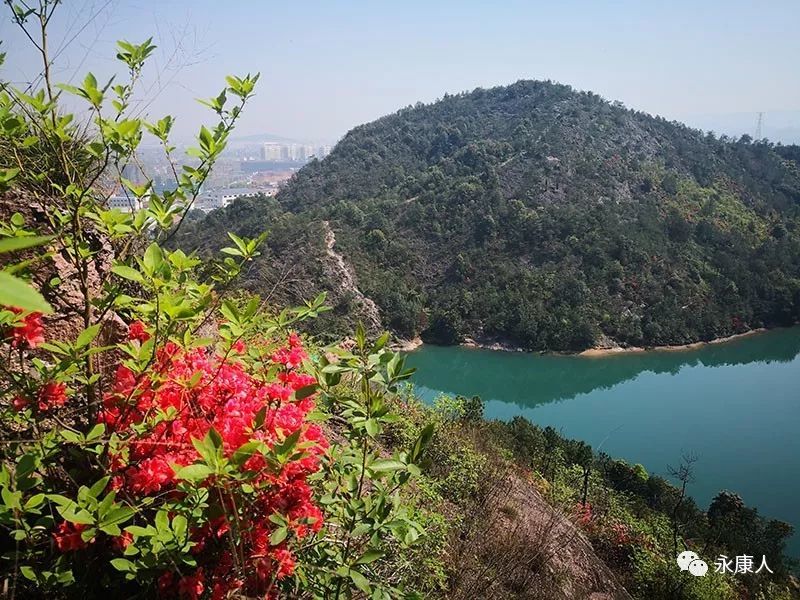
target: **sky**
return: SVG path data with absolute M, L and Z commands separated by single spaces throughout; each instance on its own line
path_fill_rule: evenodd
M 796 129 L 800 137 L 800 35 L 800 3 L 796 0 L 591 1 L 566 0 L 554 1 L 374 1 L 154 0 L 65 0 L 54 18 L 51 46 L 58 54 L 54 67 L 56 81 L 79 81 L 89 69 L 100 78 L 117 72 L 113 43 L 119 38 L 137 42 L 152 36 L 159 47 L 147 71 L 142 92 L 152 98 L 146 107 L 149 116 L 176 115 L 178 136 L 188 136 L 201 123 L 212 119 L 193 99 L 218 94 L 226 74 L 262 73 L 255 100 L 249 105 L 237 131 L 239 135 L 269 133 L 299 140 L 333 142 L 353 127 L 418 101 L 430 102 L 445 94 L 511 83 L 520 79 L 550 79 L 624 103 L 630 107 L 705 128 L 754 130 L 758 112 L 765 112 L 763 134 Z M 15 28 L 4 5 L 0 14 L 0 38 L 8 55 L 1 77 L 16 82 L 31 81 L 40 70 L 34 50 Z

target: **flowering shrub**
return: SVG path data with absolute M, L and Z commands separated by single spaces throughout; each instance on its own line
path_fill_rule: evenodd
M 47 76 L 41 89 L 28 94 L 3 83 L 0 100 L 0 192 L 21 192 L 40 211 L 0 220 L 0 253 L 18 261 L 0 272 L 0 351 L 6 359 L 0 369 L 0 529 L 0 578 L 11 596 L 216 598 L 242 597 L 395 597 L 409 594 L 385 564 L 392 550 L 415 542 L 423 533 L 400 497 L 432 432 L 425 430 L 408 451 L 385 456 L 376 439 L 391 417 L 385 399 L 409 373 L 400 356 L 386 350 L 387 335 L 370 344 L 359 328 L 355 349 L 317 349 L 297 334 L 298 323 L 324 311 L 324 296 L 275 314 L 258 298 L 229 297 L 227 287 L 255 256 L 264 236 L 250 240 L 229 233 L 233 246 L 221 249 L 223 258 L 205 266 L 206 280 L 198 280 L 200 259 L 166 247 L 206 181 L 259 77 L 229 77 L 223 92 L 204 102 L 219 119 L 212 128 L 202 127 L 186 164 L 177 166 L 169 139 L 172 117 L 150 122 L 129 114 L 133 88 L 153 47 L 149 40 L 138 45 L 120 41 L 118 56 L 131 75 L 127 83 L 101 84 L 90 73 L 81 85 L 59 88 L 86 101 L 92 122 L 81 124 L 59 109 L 59 94 Z M 159 140 L 176 177 L 171 187 L 157 193 L 150 182 L 136 185 L 121 174 L 138 166 L 135 153 L 145 131 Z M 16 11 L 13 19 L 30 35 L 44 35 L 58 3 L 44 2 L 36 9 Z M 139 208 L 124 213 L 106 206 L 115 185 Z M 39 290 L 25 282 L 33 268 L 39 269 Z M 56 264 L 71 276 L 44 277 Z M 333 415 L 336 427 L 323 423 Z
M 575 505 L 573 512 L 573 517 L 578 525 L 588 532 L 593 532 L 596 528 L 596 522 L 591 503 L 586 502 L 585 504 L 580 502 Z
M 174 498 L 172 525 L 176 519 L 197 569 L 178 578 L 168 569 L 158 581 L 162 593 L 178 590 L 180 596 L 195 598 L 206 588 L 219 598 L 234 589 L 261 596 L 294 571 L 295 557 L 285 540 L 290 533 L 298 540 L 322 529 L 323 515 L 315 502 L 306 476 L 317 471 L 327 443 L 319 425 L 306 423 L 306 415 L 315 407 L 312 397 L 301 392 L 316 383 L 313 377 L 298 370 L 307 357 L 298 336 L 291 334 L 287 345 L 276 350 L 270 360 L 276 368 L 272 382 L 252 376 L 241 362 L 226 361 L 201 349 L 184 351 L 172 342 L 157 350 L 154 364 L 139 377 L 125 364 L 117 368 L 112 389 L 104 398 L 100 420 L 118 439 L 109 456 L 110 488 L 139 501 L 169 492 Z M 153 531 L 134 526 L 125 530 L 130 536 L 119 541 L 127 558 L 141 556 L 132 543 L 151 536 Z M 133 573 L 148 566 L 145 560 L 117 559 L 116 566 Z M 205 500 L 201 511 L 187 512 L 184 499 L 200 494 Z M 150 339 L 143 328 L 135 327 L 130 337 Z M 225 535 L 235 528 L 235 550 Z M 238 573 L 250 574 L 239 580 Z

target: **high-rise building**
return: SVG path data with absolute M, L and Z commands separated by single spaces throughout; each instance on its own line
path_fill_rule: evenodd
M 263 143 L 261 150 L 261 156 L 263 161 L 276 162 L 282 160 L 282 153 L 283 145 L 273 142 Z

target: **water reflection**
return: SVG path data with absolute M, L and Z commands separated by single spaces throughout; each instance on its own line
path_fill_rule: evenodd
M 675 375 L 684 368 L 699 366 L 712 367 L 742 365 L 758 362 L 767 364 L 792 362 L 800 353 L 800 328 L 789 328 L 751 336 L 720 344 L 710 344 L 694 350 L 678 351 L 657 351 L 593 357 L 539 355 L 471 349 L 458 349 L 427 346 L 409 355 L 408 364 L 419 369 L 413 380 L 417 386 L 467 396 L 478 395 L 485 400 L 499 399 L 523 408 L 572 399 L 578 395 L 609 388 L 633 379 L 645 372 Z
M 425 347 L 409 355 L 409 365 L 419 367 L 413 380 L 423 398 L 430 400 L 439 392 L 469 396 L 478 394 L 486 401 L 485 416 L 506 421 L 519 414 L 542 426 L 553 426 L 571 438 L 583 440 L 615 457 L 644 464 L 651 473 L 667 475 L 667 466 L 676 464 L 685 453 L 696 454 L 695 480 L 688 490 L 703 507 L 723 488 L 734 491 L 765 515 L 791 523 L 800 531 L 800 478 L 790 476 L 798 472 L 800 438 L 797 434 L 800 380 L 800 327 L 775 331 L 688 351 L 613 355 L 605 357 L 545 356 L 453 348 Z M 800 534 L 788 542 L 789 555 L 800 557 Z

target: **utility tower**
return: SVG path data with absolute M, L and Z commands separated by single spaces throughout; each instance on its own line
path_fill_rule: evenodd
M 754 139 L 758 140 L 762 139 L 762 131 L 763 117 L 764 113 L 759 111 L 758 116 L 757 125 L 756 127 Z

